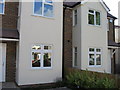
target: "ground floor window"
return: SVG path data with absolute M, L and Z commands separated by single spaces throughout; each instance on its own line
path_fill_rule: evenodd
M 74 57 L 73 61 L 74 59 L 73 63 L 74 67 L 77 66 L 77 47 L 74 47 L 73 53 L 74 51 L 73 55 L 74 54 L 73 58 Z
M 48 68 L 52 67 L 52 62 L 51 64 L 52 58 L 52 45 L 33 45 L 32 48 L 32 68 Z
M 101 55 L 102 57 L 101 53 L 101 49 L 99 48 L 89 48 L 89 66 L 100 66 L 101 64 L 101 58 L 102 60 Z

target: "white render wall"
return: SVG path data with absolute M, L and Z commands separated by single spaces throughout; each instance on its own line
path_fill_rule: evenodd
M 19 85 L 38 84 L 41 84 L 55 82 L 55 80 L 62 77 L 62 34 L 63 12 L 62 2 L 55 2 L 54 5 L 54 17 L 51 19 L 33 15 L 33 2 L 22 2 L 21 7 L 20 25 L 20 33 L 19 50 L 19 61 L 17 66 L 18 71 L 17 76 L 18 74 L 17 83 Z M 37 44 L 53 45 L 53 51 L 52 56 L 53 54 L 52 63 L 52 68 L 50 69 L 32 69 L 31 66 L 31 51 L 32 45 L 39 45 Z M 30 0 L 32 1 L 34 0 Z
M 73 32 L 77 31 L 75 32 L 79 34 L 73 34 L 73 45 L 77 45 L 78 47 L 79 49 L 80 47 L 80 52 L 78 53 L 80 57 L 82 58 L 78 59 L 79 64 L 80 64 L 82 65 L 77 68 L 82 68 L 80 69 L 85 70 L 87 69 L 91 71 L 104 72 L 111 73 L 111 69 L 110 62 L 111 62 L 108 57 L 108 48 L 107 43 L 108 45 L 107 41 L 108 43 L 107 34 L 107 13 L 106 11 L 99 1 L 99 0 L 97 1 L 99 2 L 87 2 L 84 4 L 78 7 L 80 8 L 77 8 L 81 10 L 78 14 L 79 14 L 78 17 L 82 20 L 78 20 L 78 29 L 76 25 L 76 29 Z M 101 48 L 102 50 L 102 66 L 100 67 L 89 67 L 88 54 L 88 49 L 93 47 L 94 48 Z M 88 10 L 90 9 L 94 9 L 92 10 L 100 11 L 101 13 L 101 26 L 93 26 L 88 24 Z M 80 13 L 81 11 L 81 14 L 80 14 Z M 76 37 L 76 41 L 75 39 Z

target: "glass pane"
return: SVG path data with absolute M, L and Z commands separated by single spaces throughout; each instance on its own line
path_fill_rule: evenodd
M 44 4 L 44 16 L 51 17 L 53 17 L 53 6 L 52 5 Z
M 90 14 L 88 16 L 89 21 L 88 19 L 88 23 L 94 25 L 94 15 Z
M 90 52 L 94 52 L 94 48 L 90 48 L 89 50 Z
M 41 46 L 39 45 L 35 45 L 31 48 L 34 50 L 40 50 L 41 48 Z
M 101 52 L 101 49 L 96 49 L 96 52 Z
M 100 25 L 100 13 L 98 12 L 96 12 L 96 25 Z
M 102 55 L 98 54 L 96 56 L 96 65 L 101 65 L 101 56 Z
M 34 14 L 37 14 L 42 15 L 42 0 L 35 0 L 34 5 Z
M 94 13 L 94 11 L 93 10 L 89 10 L 90 13 Z
M 41 53 L 36 52 L 32 52 L 32 67 L 40 67 L 40 61 Z
M 3 13 L 4 5 L 3 3 L 0 3 L 0 13 Z
M 44 64 L 43 66 L 46 67 L 51 67 L 51 53 L 44 53 L 44 58 L 43 56 Z
M 51 50 L 51 46 L 44 46 L 44 49 L 47 50 Z
M 53 3 L 52 0 L 45 0 L 45 2 L 49 3 Z
M 74 64 L 74 66 L 77 66 L 77 53 L 75 53 Z
M 94 60 L 95 57 L 94 54 L 89 54 L 89 65 L 95 65 Z
M 77 47 L 75 47 L 75 52 L 77 52 Z

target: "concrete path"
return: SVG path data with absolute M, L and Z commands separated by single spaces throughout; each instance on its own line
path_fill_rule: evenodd
M 0 90 L 2 89 L 3 90 L 23 90 L 21 89 L 19 87 L 18 88 L 14 82 L 6 82 L 4 83 L 0 83 Z M 58 88 L 48 89 L 42 89 L 45 90 L 72 90 L 67 88 L 67 87 L 62 87 Z M 32 89 L 34 90 L 34 88 Z M 31 89 L 30 88 L 30 90 L 31 90 Z M 38 90 L 38 89 L 37 88 L 37 90 Z M 41 89 L 40 88 L 40 90 L 41 90 Z

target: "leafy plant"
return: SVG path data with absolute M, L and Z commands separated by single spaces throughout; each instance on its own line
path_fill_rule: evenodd
M 70 86 L 74 87 L 78 88 L 76 87 L 87 88 L 115 88 L 115 80 L 110 78 L 105 75 L 106 76 L 101 76 L 95 73 L 91 73 L 87 71 L 80 71 L 76 70 L 78 71 L 74 71 L 70 73 L 66 76 L 67 84 Z

